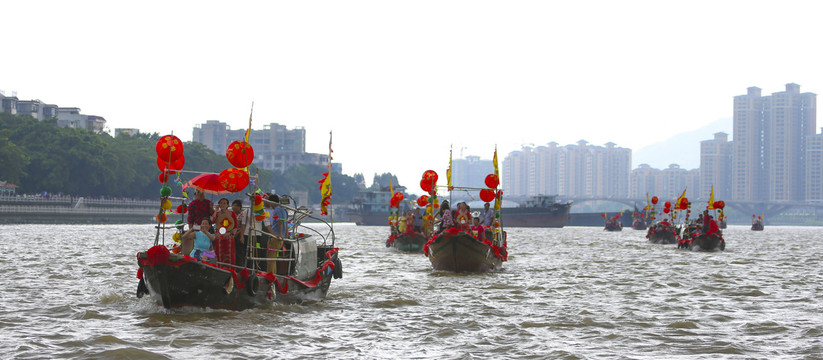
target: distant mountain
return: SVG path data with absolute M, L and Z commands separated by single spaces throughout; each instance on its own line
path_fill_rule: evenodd
M 652 168 L 661 169 L 668 168 L 670 164 L 678 164 L 681 168 L 689 170 L 699 168 L 700 160 L 700 141 L 713 139 L 716 132 L 724 132 L 729 134 L 729 140 L 732 141 L 732 118 L 721 118 L 696 130 L 679 133 L 667 139 L 632 152 L 632 169 L 637 168 L 641 164 L 649 164 Z

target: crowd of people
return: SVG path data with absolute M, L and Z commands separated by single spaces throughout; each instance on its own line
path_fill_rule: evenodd
M 265 194 L 265 206 L 269 215 L 259 220 L 250 214 L 251 208 L 243 208 L 243 199 L 237 199 L 231 202 L 226 198 L 219 199 L 217 205 L 205 198 L 205 193 L 198 189 L 187 207 L 187 219 L 188 228 L 181 237 L 180 253 L 189 255 L 199 260 L 210 261 L 245 267 L 249 258 L 278 258 L 286 255 L 291 245 L 283 240 L 288 237 L 288 214 L 285 208 L 279 205 L 280 200 L 277 194 Z M 284 274 L 288 271 L 288 263 L 275 261 L 259 261 L 258 270 Z M 250 243 L 253 253 L 247 255 Z

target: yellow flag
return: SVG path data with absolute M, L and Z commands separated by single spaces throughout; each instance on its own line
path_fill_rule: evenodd
M 683 193 L 678 197 L 676 202 L 675 204 L 675 208 L 679 208 L 679 206 L 681 199 L 685 197 L 686 191 L 686 189 L 684 189 Z
M 497 176 L 499 180 L 498 161 L 496 144 L 493 158 L 494 172 L 495 176 Z
M 646 195 L 647 199 L 647 205 L 644 209 L 644 210 L 648 210 L 651 209 L 651 204 L 649 199 L 649 195 L 647 191 Z
M 253 101 L 249 120 L 249 124 L 244 136 L 244 142 L 248 143 L 249 141 L 249 137 L 252 124 L 253 106 Z
M 710 197 L 708 201 L 708 204 L 707 209 L 711 209 L 710 210 L 714 209 L 714 202 L 713 185 L 711 187 Z
M 450 145 L 450 155 L 449 164 L 448 168 L 446 172 L 447 178 L 447 185 L 448 191 L 452 189 L 451 177 L 452 169 L 452 150 Z
M 393 185 L 392 176 L 390 176 L 390 193 L 392 197 L 394 196 Z

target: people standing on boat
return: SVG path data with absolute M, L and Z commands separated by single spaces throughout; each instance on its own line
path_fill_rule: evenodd
M 413 232 L 414 228 L 414 218 L 412 210 L 408 210 L 406 213 L 406 232 L 410 232 L 409 233 Z
M 490 203 L 486 202 L 484 205 L 484 208 L 482 225 L 487 227 L 492 225 L 494 217 L 494 212 L 490 207 Z
M 199 260 L 204 260 L 203 253 L 210 250 L 215 237 L 210 231 L 211 225 L 209 218 L 205 218 L 201 221 L 199 230 L 195 230 L 191 226 L 182 237 L 184 239 L 188 239 L 192 241 L 193 247 L 189 254 L 191 256 Z
M 407 225 L 406 224 L 406 220 L 407 218 L 405 214 L 399 217 L 398 226 L 398 232 L 401 234 L 405 233 Z
M 215 244 L 214 248 L 217 256 L 217 261 L 222 263 L 235 264 L 234 241 L 234 237 L 237 226 L 237 218 L 233 211 L 229 209 L 229 200 L 226 198 L 221 198 L 218 202 L 217 210 L 213 214 L 211 218 L 212 223 L 215 224 L 216 229 L 215 236 Z
M 236 199 L 232 202 L 231 209 L 234 213 L 237 220 L 234 237 L 235 257 L 235 265 L 244 266 L 245 262 L 246 252 L 245 246 L 246 242 L 243 233 L 245 226 L 249 219 L 248 209 L 243 208 L 243 199 Z
M 474 217 L 473 220 L 473 225 L 471 228 L 471 230 L 473 234 L 479 241 L 483 242 L 485 239 L 485 229 L 483 225 L 482 225 L 479 217 Z
M 420 208 L 416 208 L 413 213 L 413 228 L 414 232 L 421 233 L 422 233 L 422 221 L 423 217 L 420 213 Z
M 708 210 L 704 210 L 702 220 L 703 218 L 702 229 L 702 233 L 704 234 L 708 234 L 710 229 L 710 217 L 708 213 Z
M 286 250 L 283 239 L 287 238 L 287 227 L 288 215 L 285 209 L 280 204 L 280 200 L 278 195 L 271 193 L 268 197 L 270 209 L 271 223 L 273 237 L 269 238 L 268 247 L 267 258 L 276 258 L 283 257 L 282 254 Z M 286 274 L 288 266 L 286 262 L 269 261 L 267 268 L 268 272 L 275 272 L 279 274 Z
M 448 201 L 443 201 L 437 214 L 440 219 L 440 224 L 439 228 L 438 233 L 446 229 L 452 228 L 454 225 L 451 208 Z
M 461 230 L 469 230 L 470 228 L 471 217 L 468 206 L 465 202 L 461 202 L 457 204 L 457 208 L 454 215 L 454 221 L 457 227 L 461 228 Z
M 205 193 L 204 191 L 197 189 L 194 198 L 188 205 L 188 212 L 187 221 L 189 228 L 193 228 L 195 225 L 199 225 L 203 219 L 210 219 L 213 212 L 214 212 L 213 203 L 205 198 Z M 183 254 L 190 252 L 193 248 L 191 240 L 188 241 L 184 240 L 181 243 L 181 250 Z

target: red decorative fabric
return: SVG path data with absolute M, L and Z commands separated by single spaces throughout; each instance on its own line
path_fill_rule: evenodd
M 167 247 L 163 245 L 156 245 L 147 250 L 146 254 L 147 254 L 146 264 L 152 267 L 155 265 L 162 265 L 168 263 L 169 255 L 170 253 Z
M 142 279 L 143 277 L 143 270 L 142 268 L 138 268 L 137 275 L 135 276 L 139 279 Z

